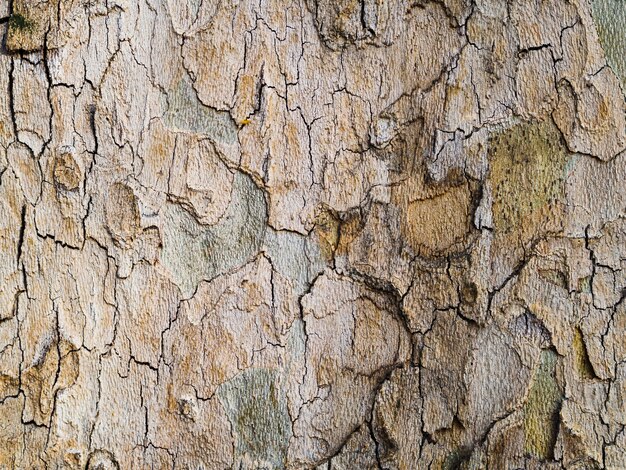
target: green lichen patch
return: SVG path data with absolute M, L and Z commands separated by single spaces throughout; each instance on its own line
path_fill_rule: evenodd
M 493 136 L 489 146 L 490 169 L 489 178 L 493 196 L 493 214 L 494 228 L 500 233 L 506 234 L 522 231 L 541 232 L 557 224 L 561 217 L 560 209 L 564 196 L 565 169 L 568 159 L 568 154 L 558 131 L 552 123 L 521 123 Z
M 556 376 L 557 354 L 552 350 L 543 350 L 540 357 L 539 365 L 535 373 L 527 401 L 524 407 L 524 414 L 525 452 L 541 459 L 554 459 L 554 449 L 559 429 L 559 416 L 564 393 L 558 383 Z
M 284 468 L 289 440 L 292 434 L 291 421 L 288 412 L 285 392 L 280 383 L 280 377 L 275 371 L 262 369 L 249 369 L 223 385 L 219 388 L 217 394 L 228 416 L 236 436 L 236 452 L 238 460 L 247 468 L 270 468 L 275 469 Z
M 622 84 L 622 89 L 626 91 L 626 36 L 625 32 L 626 22 L 626 3 L 622 0 L 594 0 L 592 3 L 592 14 L 601 44 L 605 52 L 608 64 L 620 79 Z
M 8 27 L 5 44 L 8 51 L 32 51 L 41 49 L 43 46 L 43 38 L 40 33 L 39 28 L 35 21 L 28 15 L 24 13 L 15 12 L 10 17 L 8 21 Z
M 461 449 L 451 453 L 447 455 L 442 465 L 442 470 L 459 470 L 463 469 L 468 468 L 468 463 L 472 454 L 470 449 Z
M 26 31 L 30 31 L 35 27 L 35 23 L 27 18 L 27 17 L 20 13 L 15 13 L 9 18 L 8 25 L 10 30 Z
M 44 1 L 26 0 L 12 0 L 11 5 L 12 13 L 8 20 L 8 25 L 5 43 L 6 49 L 10 52 L 29 52 L 40 51 L 44 49 L 56 49 L 65 43 L 64 32 L 59 30 L 59 21 L 63 22 L 60 16 L 66 9 L 59 9 L 61 0 L 48 0 Z

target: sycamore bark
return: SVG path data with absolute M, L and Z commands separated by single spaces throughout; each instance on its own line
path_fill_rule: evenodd
M 615 0 L 0 0 L 0 373 L 0 469 L 144 469 L 626 469 L 626 103 L 626 3 Z

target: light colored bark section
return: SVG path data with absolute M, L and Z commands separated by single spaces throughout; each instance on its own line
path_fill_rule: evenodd
M 625 44 L 626 6 L 617 0 L 475 0 L 265 0 L 261 1 L 143 0 L 14 0 L 0 4 L 2 47 L 0 67 L 0 468 L 302 468 L 341 469 L 624 468 L 626 457 L 626 343 L 626 192 Z

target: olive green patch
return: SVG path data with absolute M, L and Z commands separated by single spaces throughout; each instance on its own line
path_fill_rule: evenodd
M 559 429 L 559 416 L 563 397 L 563 393 L 556 378 L 557 353 L 552 350 L 542 350 L 539 366 L 536 371 L 527 401 L 524 407 L 524 414 L 525 452 L 542 459 L 553 459 L 554 449 Z
M 19 13 L 15 13 L 9 18 L 8 25 L 10 29 L 17 30 L 23 30 L 25 31 L 32 30 L 34 23 L 23 15 Z
M 8 26 L 4 45 L 9 52 L 30 52 L 42 50 L 45 45 L 49 48 L 59 47 L 59 37 L 57 12 L 60 0 L 35 1 L 31 0 L 12 0 L 11 5 L 11 14 L 8 20 Z
M 593 367 L 590 361 L 582 332 L 579 327 L 574 329 L 573 344 L 572 343 L 575 358 L 576 369 L 581 379 L 592 379 L 596 377 Z
M 36 22 L 26 13 L 14 12 L 9 18 L 8 23 L 8 27 L 5 44 L 8 51 L 33 51 L 41 49 L 43 46 L 44 39 Z
M 568 159 L 568 153 L 561 140 L 561 135 L 552 123 L 521 123 L 492 136 L 489 147 L 490 171 L 489 178 L 492 190 L 494 229 L 505 234 L 535 227 L 542 231 L 544 219 L 558 218 L 558 214 L 551 213 L 557 202 L 564 200 L 565 169 Z

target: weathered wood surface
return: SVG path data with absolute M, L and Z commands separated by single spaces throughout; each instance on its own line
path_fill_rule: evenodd
M 626 116 L 626 3 L 615 0 L 0 0 L 0 318 L 0 468 L 363 469 L 626 469 Z

